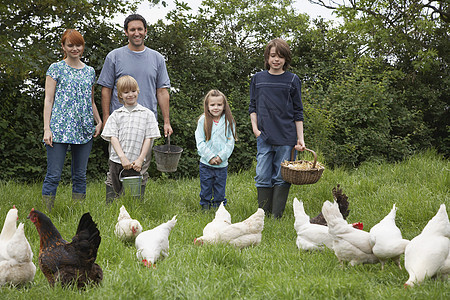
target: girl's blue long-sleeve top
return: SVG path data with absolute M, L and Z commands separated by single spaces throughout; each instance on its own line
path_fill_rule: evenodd
M 226 134 L 225 131 L 225 115 L 222 115 L 218 123 L 213 122 L 211 137 L 210 141 L 206 141 L 204 129 L 204 122 L 205 116 L 203 115 L 199 118 L 195 135 L 198 153 L 200 156 L 200 162 L 206 165 L 217 168 L 222 168 L 228 166 L 228 159 L 231 155 L 233 151 L 235 142 L 231 129 L 232 124 L 228 124 Z M 219 156 L 223 162 L 219 165 L 212 165 L 208 163 L 214 156 Z

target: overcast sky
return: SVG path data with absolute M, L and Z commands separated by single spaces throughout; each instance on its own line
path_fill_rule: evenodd
M 171 10 L 175 9 L 174 1 L 170 0 L 166 0 L 169 6 L 165 7 L 158 5 L 154 7 L 150 7 L 148 1 L 145 1 L 139 5 L 137 12 L 142 15 L 146 19 L 148 23 L 153 24 L 159 19 L 164 19 L 165 15 Z M 316 18 L 320 16 L 327 20 L 335 20 L 336 18 L 331 14 L 332 10 L 322 7 L 318 5 L 312 4 L 307 0 L 295 0 L 294 5 L 295 9 L 300 13 L 304 13 L 308 14 L 311 18 Z M 188 3 L 189 6 L 195 11 L 198 7 L 201 4 L 202 0 L 181 0 L 184 2 Z M 114 19 L 118 24 L 122 25 L 127 15 L 117 15 Z

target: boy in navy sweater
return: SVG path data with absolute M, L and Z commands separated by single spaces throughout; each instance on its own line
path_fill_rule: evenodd
M 291 52 L 287 43 L 281 39 L 274 39 L 267 44 L 264 54 L 266 70 L 256 73 L 252 78 L 250 88 L 250 99 L 249 112 L 253 131 L 257 139 L 257 162 L 255 179 L 258 195 L 258 205 L 268 214 L 272 213 L 275 218 L 281 218 L 284 211 L 289 192 L 290 184 L 284 181 L 281 176 L 281 163 L 286 160 L 290 160 L 291 151 L 294 146 L 297 151 L 302 151 L 306 150 L 303 133 L 303 107 L 301 99 L 301 84 L 298 76 L 288 71 L 291 60 Z

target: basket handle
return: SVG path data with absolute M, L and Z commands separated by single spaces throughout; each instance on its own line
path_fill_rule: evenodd
M 315 168 L 317 160 L 317 154 L 312 150 L 305 148 L 305 150 L 311 152 L 314 156 L 314 160 L 312 168 L 313 169 Z M 294 161 L 295 157 L 294 159 L 295 147 L 293 147 L 291 151 L 291 161 Z

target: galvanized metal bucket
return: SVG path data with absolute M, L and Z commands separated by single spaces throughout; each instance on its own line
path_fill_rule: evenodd
M 137 197 L 141 195 L 141 188 L 143 176 L 142 175 L 136 176 L 134 176 L 122 177 L 122 173 L 124 169 L 119 173 L 119 179 L 122 183 L 125 196 L 126 195 Z
M 157 170 L 163 172 L 176 172 L 177 168 L 181 154 L 183 150 L 180 146 L 170 145 L 170 134 L 167 138 L 167 145 L 154 146 L 153 148 L 155 160 L 157 166 Z

